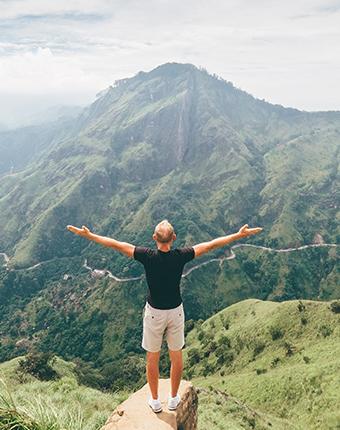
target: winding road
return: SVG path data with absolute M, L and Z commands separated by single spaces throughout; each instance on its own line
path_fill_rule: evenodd
M 7 254 L 5 253 L 0 253 L 0 257 L 1 256 L 3 257 L 5 261 L 4 266 L 8 267 L 7 266 L 9 262 L 9 258 Z
M 186 272 L 182 274 L 182 278 L 186 277 L 195 270 L 212 262 L 219 262 L 220 267 L 225 260 L 233 260 L 236 256 L 234 250 L 242 247 L 247 248 L 254 248 L 270 252 L 283 253 L 298 251 L 310 248 L 325 247 L 336 247 L 340 245 L 334 244 L 321 243 L 319 244 L 310 244 L 297 247 L 293 248 L 287 248 L 277 249 L 258 245 L 248 244 L 236 244 L 230 247 L 230 256 L 215 257 L 189 268 Z M 144 276 L 144 274 L 135 277 L 131 277 L 121 278 L 117 276 L 112 274 L 109 270 L 105 269 L 94 269 L 87 265 L 87 260 L 86 258 L 83 267 L 90 271 L 93 275 L 98 277 L 107 276 L 113 279 L 117 282 L 125 282 L 141 280 Z M 42 264 L 53 260 L 47 260 L 23 269 L 15 269 L 18 270 L 32 270 Z M 0 255 L 4 257 L 5 262 L 3 266 L 8 267 L 10 259 L 6 253 L 2 252 Z

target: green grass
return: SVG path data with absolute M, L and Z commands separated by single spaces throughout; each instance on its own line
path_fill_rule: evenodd
M 340 400 L 340 315 L 332 313 L 327 302 L 303 301 L 298 310 L 299 301 L 276 303 L 249 299 L 226 308 L 203 323 L 200 329 L 194 329 L 187 337 L 187 358 L 193 348 L 197 348 L 202 355 L 197 364 L 193 366 L 192 382 L 197 386 L 209 391 L 209 397 L 206 390 L 202 396 L 200 411 L 201 428 L 219 428 L 229 425 L 228 420 L 234 416 L 227 411 L 232 406 L 228 400 L 219 407 L 211 401 L 216 397 L 214 391 L 233 396 L 250 408 L 255 410 L 265 421 L 261 425 L 265 428 L 265 422 L 279 421 L 275 428 L 287 428 L 285 423 L 289 422 L 289 428 L 301 430 L 306 429 L 340 429 L 340 414 L 338 407 Z M 235 356 L 230 363 L 218 363 L 218 357 L 222 350 L 228 350 Z M 230 348 L 226 345 L 215 352 L 222 335 L 230 340 Z M 205 358 L 204 351 L 208 349 L 212 342 L 217 342 L 217 347 Z M 202 341 L 198 340 L 198 332 L 204 332 L 200 336 Z M 214 427 L 210 426 L 214 420 L 218 423 Z
M 53 367 L 61 377 L 59 380 L 43 382 L 29 375 L 20 376 L 17 372 L 18 360 L 23 357 L 18 357 L 7 362 L 0 364 L 0 429 L 11 430 L 6 421 L 12 420 L 13 423 L 17 423 L 18 427 L 12 427 L 16 430 L 95 430 L 100 429 L 117 405 L 128 397 L 128 393 L 124 392 L 114 393 L 104 393 L 91 388 L 79 385 L 73 372 L 74 364 L 66 362 L 58 357 Z

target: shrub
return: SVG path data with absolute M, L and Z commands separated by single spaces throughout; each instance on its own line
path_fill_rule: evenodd
M 191 331 L 195 326 L 195 324 L 194 320 L 190 319 L 186 321 L 185 322 L 185 335 Z
M 222 327 L 223 325 L 224 329 L 228 330 L 230 327 L 230 322 L 228 318 L 225 318 L 221 317 Z
M 52 368 L 52 364 L 55 362 L 56 358 L 51 352 L 43 352 L 33 351 L 28 353 L 24 359 L 19 360 L 18 370 L 24 373 L 28 373 L 41 380 L 50 380 L 57 379 L 59 376 L 56 371 Z
M 191 368 L 187 368 L 183 370 L 183 375 L 184 379 L 186 379 L 190 380 L 192 377 L 194 373 L 194 370 Z
M 303 359 L 306 364 L 308 364 L 310 362 L 310 358 L 307 356 L 303 356 Z
M 73 360 L 76 365 L 74 369 L 77 379 L 79 384 L 85 385 L 93 388 L 100 389 L 105 385 L 105 381 L 103 376 L 101 375 L 99 370 L 94 368 L 91 364 L 84 361 L 77 357 Z
M 234 355 L 231 351 L 225 350 L 224 351 L 218 354 L 217 357 L 217 365 L 219 366 L 226 365 L 230 364 L 233 360 L 234 359 Z
M 192 348 L 192 349 L 188 351 L 189 365 L 192 366 L 198 363 L 199 363 L 200 359 L 200 353 L 198 349 L 199 348 Z
M 285 348 L 286 352 L 286 356 L 292 356 L 294 353 L 294 346 L 292 344 L 288 342 L 284 342 L 283 347 Z
M 220 337 L 217 342 L 218 346 L 223 346 L 225 348 L 230 348 L 231 344 L 230 339 L 226 336 L 224 335 Z
M 238 333 L 235 337 L 235 348 L 238 354 L 246 345 L 246 343 L 243 337 L 241 337 Z
M 332 312 L 337 314 L 340 313 L 340 300 L 335 300 L 337 301 L 333 301 L 330 305 L 330 309 Z
M 210 341 L 206 346 L 205 351 L 203 351 L 209 355 L 215 351 L 217 347 L 217 345 L 215 341 Z
M 271 362 L 271 366 L 272 368 L 276 367 L 279 363 L 281 361 L 279 357 L 275 357 Z
M 258 355 L 264 350 L 266 345 L 265 344 L 262 340 L 258 339 L 256 339 L 254 346 L 253 352 L 253 356 L 254 358 Z
M 204 336 L 205 335 L 203 330 L 200 330 L 197 337 L 198 337 L 198 340 L 201 341 L 203 340 Z
M 284 335 L 284 330 L 281 328 L 277 326 L 271 326 L 269 329 L 270 334 L 272 338 L 272 340 L 276 340 L 282 338 Z
M 263 368 L 264 369 L 260 368 L 257 368 L 256 370 L 256 374 L 258 375 L 263 374 L 267 372 L 267 369 Z
M 302 325 L 306 325 L 308 322 L 307 318 L 303 316 L 301 318 L 301 323 Z
M 320 334 L 324 337 L 328 337 L 329 336 L 333 333 L 333 329 L 329 326 L 327 325 L 323 325 L 321 326 L 320 326 L 319 330 Z
M 203 371 L 202 373 L 204 377 L 205 377 L 210 374 L 214 373 L 214 367 L 211 363 L 207 362 L 204 366 Z
M 230 324 L 229 320 L 226 318 L 225 318 L 223 322 L 223 327 L 227 330 L 229 330 Z
M 305 306 L 301 300 L 298 302 L 298 311 L 300 312 L 304 312 L 306 308 L 305 307 Z

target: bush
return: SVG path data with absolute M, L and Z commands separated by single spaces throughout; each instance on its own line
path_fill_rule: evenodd
M 294 353 L 294 346 L 292 344 L 288 342 L 284 342 L 283 347 L 285 348 L 286 352 L 286 356 L 292 356 Z
M 197 336 L 199 341 L 202 341 L 205 335 L 205 334 L 203 330 L 200 330 L 198 334 L 198 336 Z
M 230 351 L 227 350 L 219 351 L 217 349 L 216 353 L 217 355 L 217 364 L 219 367 L 223 365 L 228 365 L 232 362 L 234 358 L 234 354 Z M 217 351 L 218 352 L 220 353 L 217 354 Z
M 105 386 L 105 381 L 103 375 L 101 375 L 99 370 L 94 368 L 91 364 L 86 362 L 79 358 L 76 358 L 73 360 L 76 365 L 74 369 L 77 379 L 79 384 L 88 386 L 93 388 L 100 389 Z
M 263 368 L 264 369 L 260 368 L 257 368 L 256 370 L 256 374 L 258 375 L 263 374 L 267 372 L 267 369 Z
M 281 328 L 277 326 L 271 326 L 269 329 L 270 334 L 272 338 L 272 340 L 276 340 L 282 338 L 284 335 L 284 330 Z
M 335 300 L 337 301 L 333 301 L 330 305 L 330 309 L 332 312 L 337 314 L 340 313 L 340 300 Z
M 216 342 L 214 341 L 210 341 L 206 346 L 205 351 L 203 351 L 209 355 L 211 354 L 216 350 L 217 346 Z
M 272 368 L 276 367 L 279 363 L 281 361 L 279 357 L 275 357 L 271 362 L 271 366 Z
M 27 354 L 25 359 L 20 359 L 19 362 L 18 370 L 24 373 L 28 373 L 41 380 L 53 380 L 58 378 L 59 376 L 56 371 L 52 368 L 52 364 L 55 362 L 56 358 L 51 352 L 41 352 L 35 351 Z
M 253 353 L 253 358 L 254 358 L 258 355 L 264 350 L 266 345 L 265 344 L 262 340 L 256 339 L 254 346 Z
M 230 322 L 227 320 L 225 320 L 223 326 L 227 331 L 230 327 Z
M 189 365 L 192 366 L 198 363 L 199 363 L 200 359 L 200 353 L 198 349 L 199 348 L 192 348 L 192 349 L 188 351 L 188 353 Z
M 305 307 L 305 306 L 301 300 L 298 302 L 298 311 L 300 312 L 304 312 L 306 308 Z
M 308 322 L 307 318 L 303 316 L 302 318 L 301 316 L 301 323 L 302 325 L 306 325 Z
M 203 371 L 202 373 L 204 377 L 205 377 L 210 374 L 214 373 L 214 367 L 211 363 L 207 362 L 204 366 Z
M 324 337 L 328 337 L 329 336 L 333 333 L 333 329 L 329 326 L 327 325 L 323 325 L 321 326 L 320 326 L 319 330 L 320 334 Z
M 230 322 L 229 319 L 221 316 L 221 322 L 223 327 L 227 330 L 228 330 L 230 326 Z
M 306 364 L 308 364 L 310 362 L 310 358 L 307 356 L 303 356 L 303 359 Z
M 238 334 L 237 334 L 234 339 L 235 339 L 234 343 L 235 347 L 234 347 L 237 353 L 241 352 L 244 347 L 246 346 L 246 342 L 245 339 Z
M 186 321 L 185 322 L 185 335 L 191 331 L 195 326 L 194 320 L 190 319 Z
M 225 348 L 230 348 L 231 344 L 230 339 L 226 336 L 224 335 L 220 337 L 217 342 L 218 346 L 223 346 Z

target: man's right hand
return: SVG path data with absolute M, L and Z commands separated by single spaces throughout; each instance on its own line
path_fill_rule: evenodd
M 90 234 L 91 233 L 89 229 L 85 226 L 83 224 L 82 228 L 78 228 L 72 225 L 67 225 L 67 229 L 73 233 L 74 233 L 80 236 L 88 238 Z

